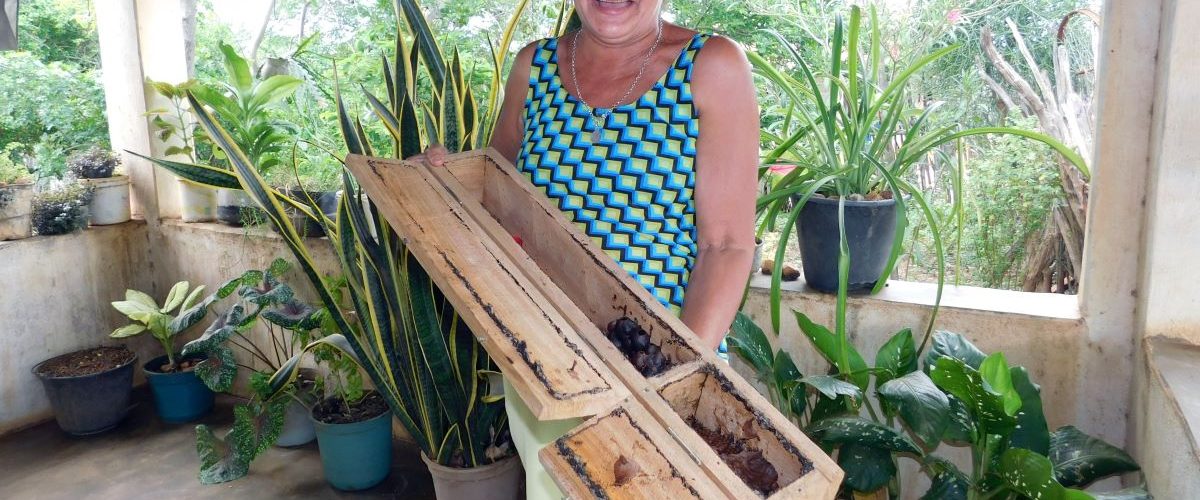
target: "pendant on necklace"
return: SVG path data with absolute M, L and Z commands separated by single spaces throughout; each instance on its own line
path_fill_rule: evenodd
M 596 127 L 595 127 L 591 135 L 591 142 L 596 143 L 600 141 L 601 134 L 601 130 L 598 126 Z

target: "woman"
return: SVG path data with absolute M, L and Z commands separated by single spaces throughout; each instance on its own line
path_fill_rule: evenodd
M 651 293 L 683 320 L 710 349 L 718 347 L 738 308 L 754 248 L 753 224 L 758 156 L 759 116 L 749 64 L 739 46 L 727 39 L 700 33 L 662 21 L 663 0 L 574 0 L 582 28 L 559 38 L 538 41 L 519 51 L 511 71 L 491 145 L 506 157 Z M 512 391 L 506 391 L 512 432 L 526 468 L 528 497 L 562 498 L 537 461 L 537 450 L 579 422 L 537 422 Z M 436 146 L 417 158 L 441 166 L 447 150 Z

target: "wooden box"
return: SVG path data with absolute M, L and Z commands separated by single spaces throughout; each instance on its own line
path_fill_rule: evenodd
M 712 352 L 702 347 L 695 335 L 610 258 L 499 155 L 491 150 L 452 155 L 445 168 L 429 168 L 412 163 L 351 156 L 346 165 L 463 317 L 539 419 L 594 417 L 542 450 L 540 458 L 563 491 L 572 497 L 651 498 L 833 498 L 843 475 L 835 463 Z M 688 423 L 692 422 L 736 437 L 758 450 L 776 470 L 779 482 L 765 495 L 750 488 Z M 656 377 L 644 378 L 605 336 L 604 326 L 623 315 L 638 321 L 674 365 Z

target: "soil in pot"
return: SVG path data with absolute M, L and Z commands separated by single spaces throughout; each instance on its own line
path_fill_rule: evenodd
M 86 435 L 100 433 L 115 427 L 124 417 L 129 410 L 133 376 L 133 366 L 137 355 L 122 347 L 101 347 L 67 354 L 50 359 L 34 367 L 33 372 L 43 382 L 43 386 L 54 410 L 57 423 L 65 432 L 76 435 Z
M 171 367 L 165 354 L 150 361 L 143 366 L 154 396 L 155 405 L 159 416 L 163 421 L 170 423 L 180 423 L 193 421 L 208 413 L 213 407 L 215 395 L 194 372 L 195 366 L 205 359 L 201 357 L 181 358 L 177 356 L 177 366 Z
M 314 421 L 323 469 L 327 481 L 336 489 L 351 491 L 369 489 L 386 479 L 390 471 L 392 454 L 391 413 L 382 396 L 375 392 L 371 392 L 354 405 L 347 405 L 338 398 L 328 398 L 313 408 L 312 417 Z

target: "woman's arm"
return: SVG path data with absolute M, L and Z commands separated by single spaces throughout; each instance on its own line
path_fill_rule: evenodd
M 500 112 L 494 125 L 494 131 L 489 145 L 514 164 L 524 137 L 525 100 L 528 95 L 530 70 L 533 56 L 536 50 L 537 42 L 525 46 L 516 56 L 504 89 L 504 95 Z
M 699 134 L 695 164 L 696 178 L 694 190 L 698 244 L 698 253 L 685 294 L 682 319 L 710 348 L 716 348 L 732 322 L 740 303 L 753 260 L 755 201 L 757 192 L 756 171 L 759 160 L 759 113 L 750 65 L 738 44 L 722 37 L 712 37 L 697 56 L 692 81 L 692 89 L 699 116 Z

